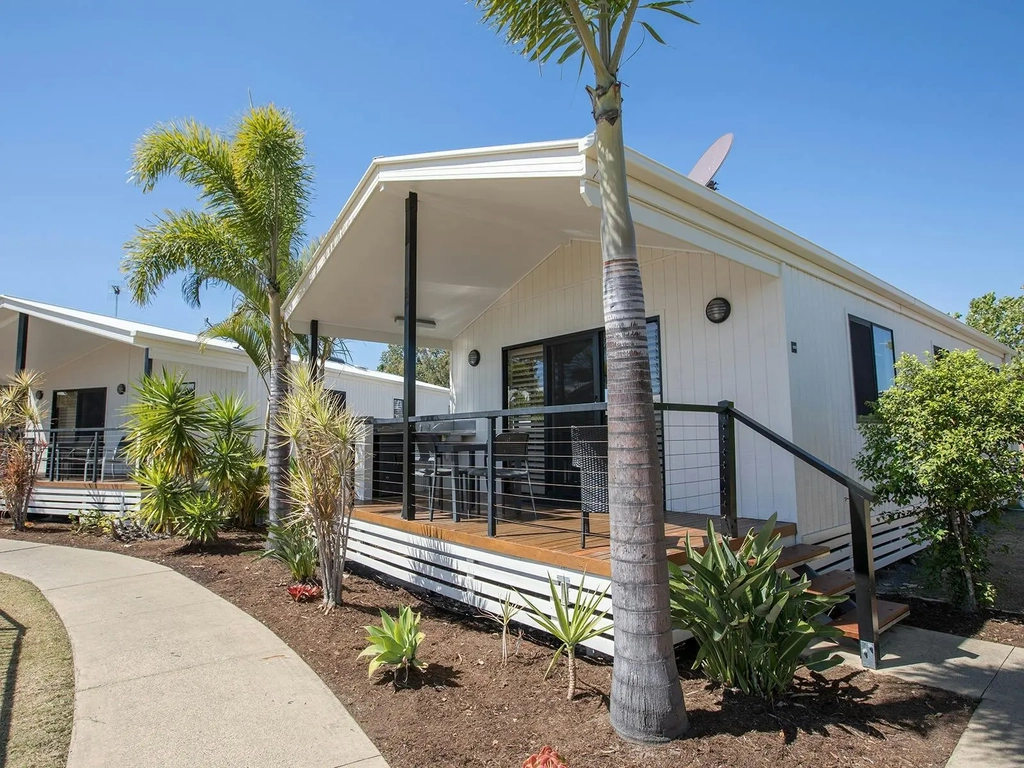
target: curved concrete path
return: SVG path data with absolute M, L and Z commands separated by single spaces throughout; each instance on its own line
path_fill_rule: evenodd
M 269 629 L 236 607 L 191 580 L 159 564 L 117 554 L 0 538 L 0 571 L 33 582 L 51 602 L 67 628 L 73 650 L 75 670 L 75 716 L 67 768 L 89 768 L 237 766 L 324 768 L 388 768 L 382 756 L 319 677 Z

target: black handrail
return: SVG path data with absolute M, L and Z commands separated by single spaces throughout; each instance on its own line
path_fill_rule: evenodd
M 791 441 L 782 436 L 733 407 L 721 409 L 731 413 L 738 421 L 788 452 L 808 465 L 839 483 L 869 502 L 874 502 L 876 498 L 875 494 L 857 481 L 814 456 Z
M 524 407 L 494 410 L 413 416 L 409 417 L 409 423 L 419 423 L 447 421 L 521 417 L 531 415 L 542 415 L 599 412 L 607 410 L 607 402 L 549 406 Z M 677 403 L 659 403 L 654 403 L 655 411 L 674 412 L 715 413 L 721 411 L 718 406 L 712 405 Z M 379 425 L 397 425 L 404 424 L 405 420 L 401 418 L 374 418 L 373 423 Z

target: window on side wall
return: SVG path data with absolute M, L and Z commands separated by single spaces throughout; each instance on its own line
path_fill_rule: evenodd
M 895 375 L 895 350 L 892 330 L 863 319 L 850 316 L 849 320 L 856 413 L 858 418 L 871 415 L 870 403 L 876 402 L 880 394 L 892 386 Z

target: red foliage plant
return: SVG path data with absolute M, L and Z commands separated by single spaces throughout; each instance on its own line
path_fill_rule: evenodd
M 308 601 L 322 598 L 322 589 L 320 586 L 300 583 L 291 585 L 287 589 L 288 592 L 296 602 Z
M 539 753 L 530 756 L 523 763 L 522 768 L 568 768 L 562 760 L 558 753 L 551 746 L 544 746 Z

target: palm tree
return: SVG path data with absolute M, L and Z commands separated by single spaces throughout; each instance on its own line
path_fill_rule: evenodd
M 286 377 L 290 354 L 289 335 L 283 318 L 282 303 L 288 287 L 285 283 L 302 241 L 312 174 L 307 163 L 303 135 L 289 114 L 272 105 L 249 108 L 228 137 L 192 120 L 158 125 L 143 135 L 134 149 L 131 178 L 148 193 L 160 179 L 171 174 L 197 189 L 202 210 L 167 211 L 152 224 L 139 227 L 135 237 L 126 244 L 123 266 L 132 299 L 142 306 L 150 301 L 172 273 L 185 273 L 182 293 L 189 305 L 200 306 L 200 289 L 213 284 L 231 286 L 244 301 L 264 307 L 270 331 L 266 368 L 269 374 L 268 438 L 267 463 L 270 481 L 268 518 L 272 524 L 286 515 L 289 445 L 276 424 L 288 383 Z
M 690 0 L 549 0 L 475 0 L 485 20 L 526 57 L 541 64 L 554 60 L 560 64 L 579 56 L 581 69 L 589 61 L 595 75 L 595 86 L 588 87 L 596 126 L 596 145 L 602 202 L 601 232 L 607 360 L 609 464 L 609 498 L 615 649 L 610 711 L 612 725 L 624 739 L 656 743 L 678 737 L 689 727 L 672 646 L 663 502 L 647 344 L 645 305 L 634 228 L 628 198 L 619 70 L 634 21 L 657 43 L 664 41 L 648 22 L 637 19 L 638 11 L 661 12 L 692 23 L 678 8 Z

